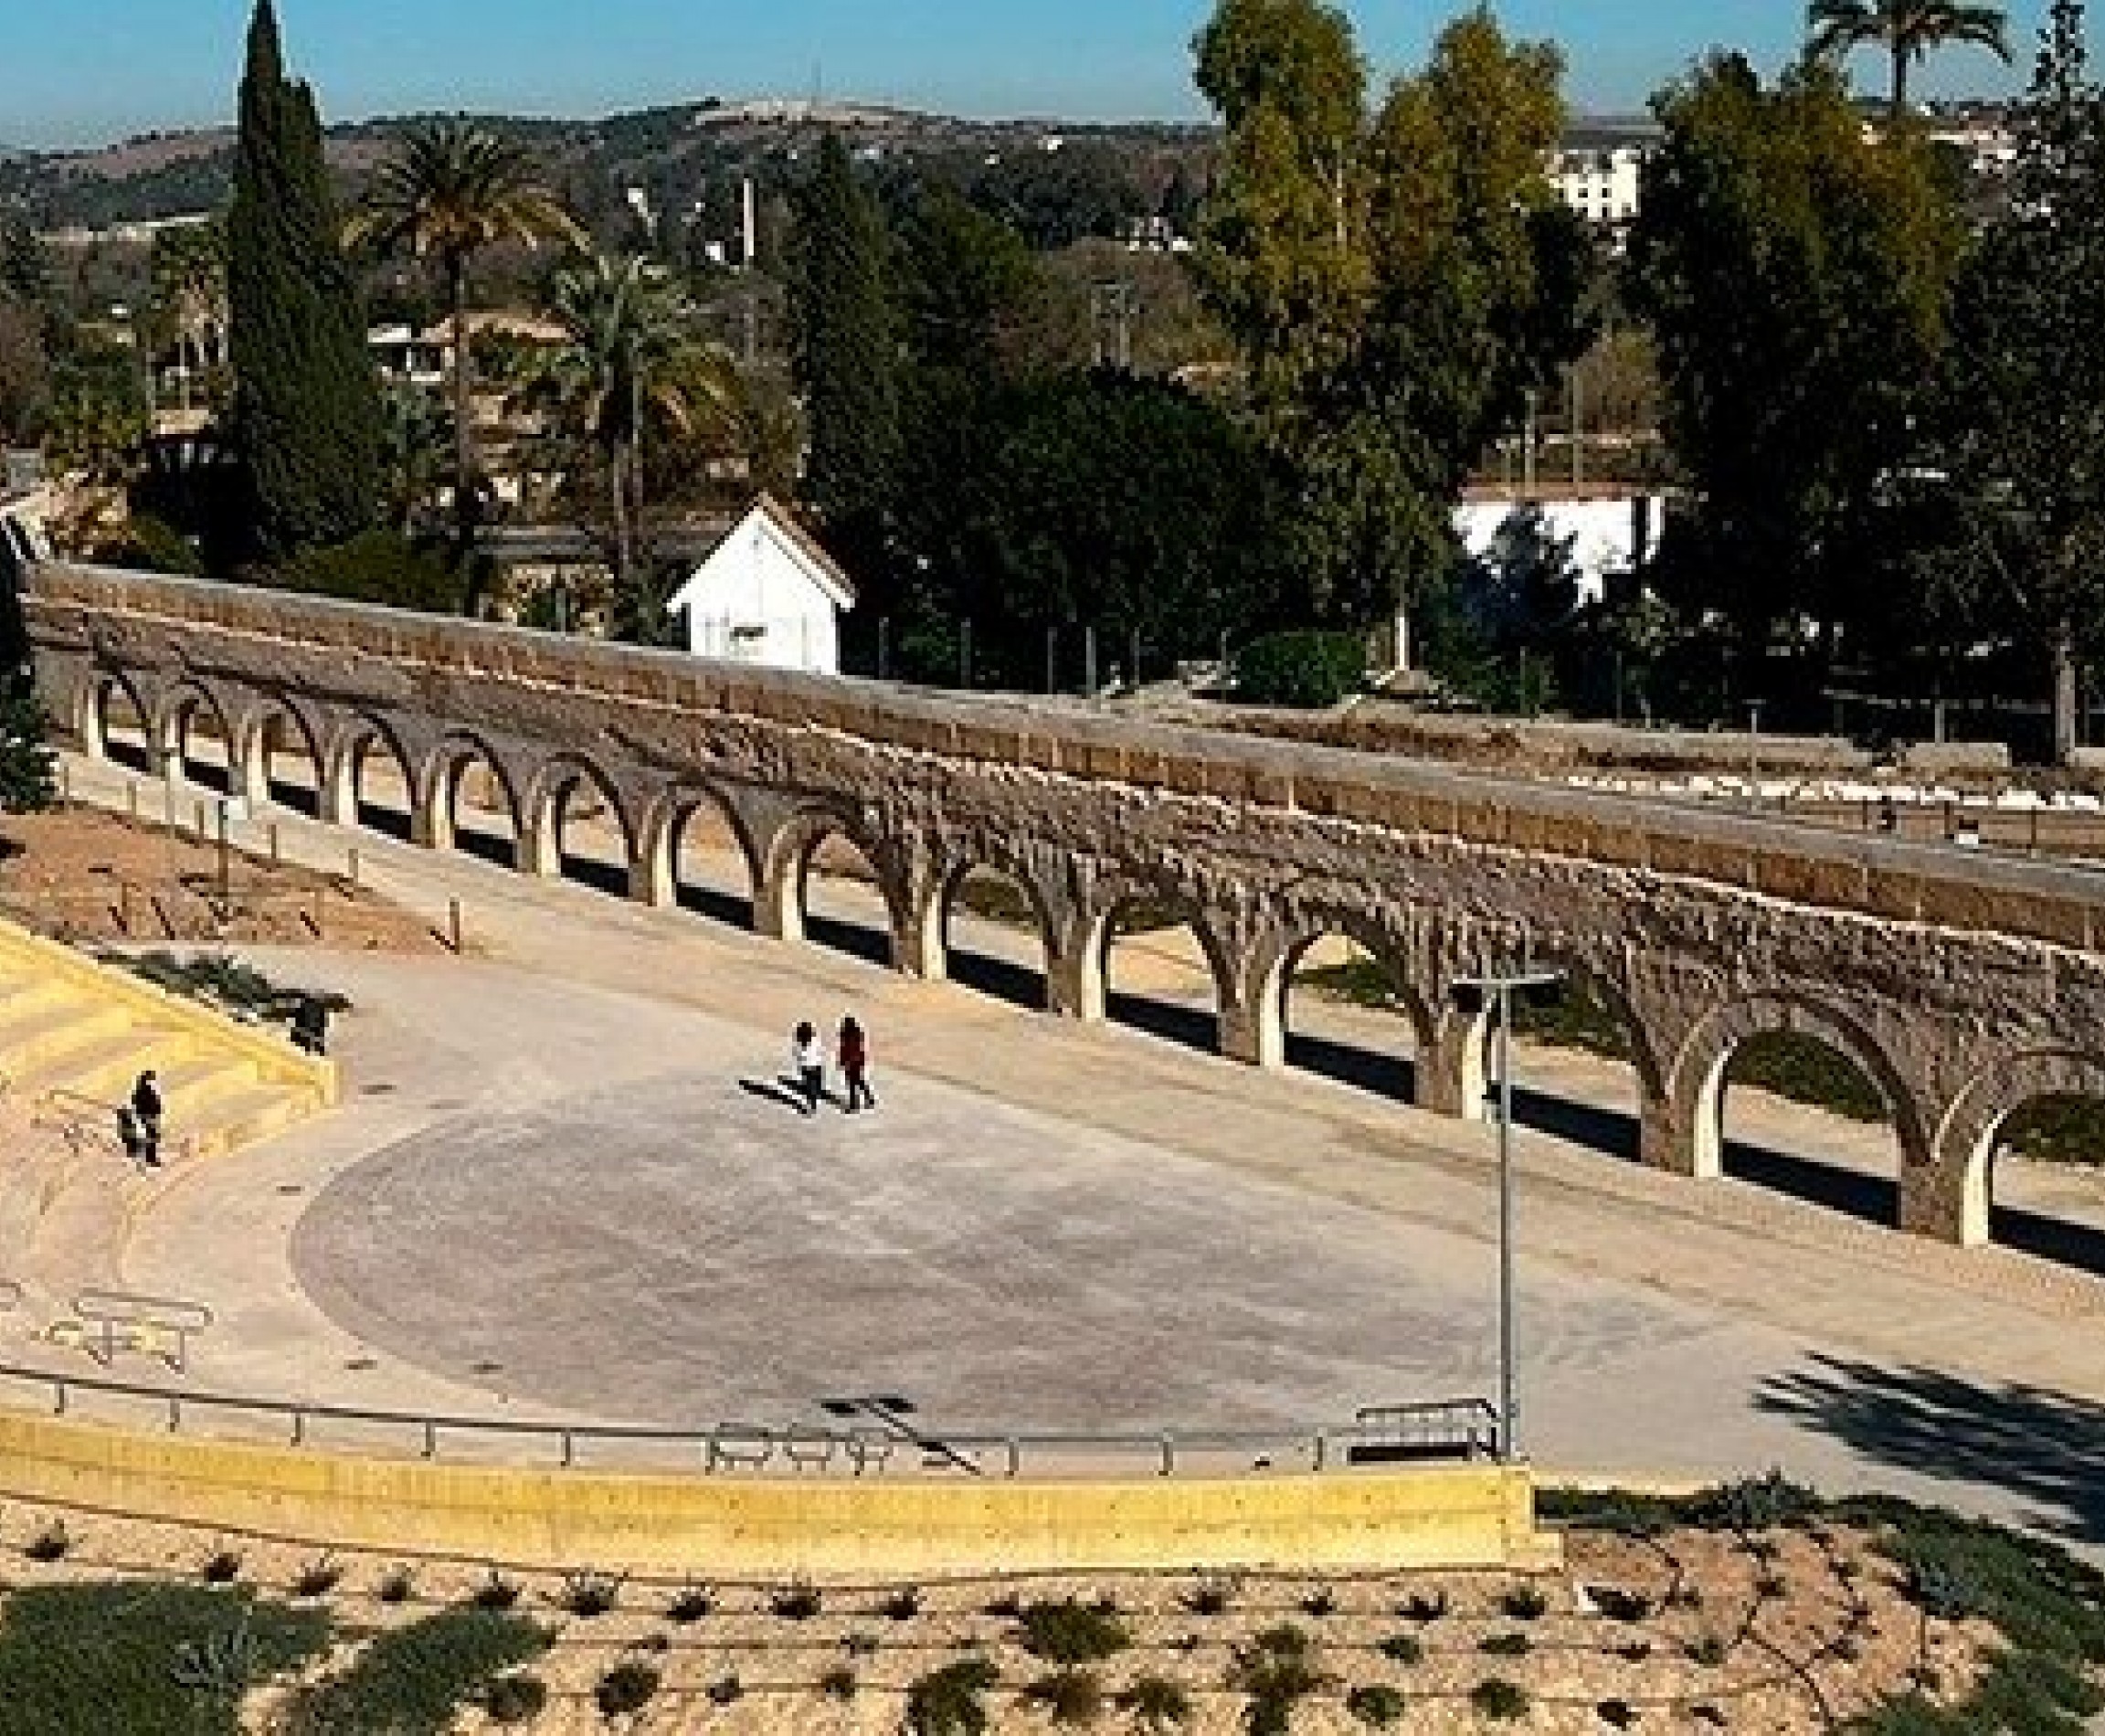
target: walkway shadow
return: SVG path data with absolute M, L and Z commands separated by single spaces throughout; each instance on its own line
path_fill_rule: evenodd
M 1514 1092 L 1515 1124 L 1623 1160 L 1636 1161 L 1640 1154 L 1640 1126 L 1635 1115 L 1534 1091 L 1516 1082 Z
M 571 882 L 616 897 L 627 897 L 630 889 L 628 872 L 625 866 L 593 858 L 579 856 L 565 852 L 560 855 L 561 877 Z
M 2100 1276 L 2105 1276 L 2105 1229 L 2012 1207 L 1994 1206 L 1992 1214 L 1992 1240 L 1998 1244 Z
M 1889 1368 L 1828 1356 L 1814 1356 L 1801 1369 L 1771 1377 L 1754 1397 L 1760 1410 L 1831 1436 L 1867 1458 L 1924 1477 L 2005 1488 L 2035 1507 L 2038 1529 L 2090 1546 L 2105 1543 L 2105 1405 L 2040 1387 L 1983 1384 L 1920 1367 Z
M 815 944 L 882 967 L 889 967 L 892 962 L 892 941 L 888 931 L 851 921 L 807 914 L 804 924 L 806 938 Z
M 1897 1184 L 1892 1177 L 1864 1173 L 1760 1146 L 1728 1139 L 1722 1151 L 1725 1175 L 1812 1204 L 1890 1228 L 1897 1225 L 1899 1218 Z
M 309 819 L 319 819 L 319 796 L 312 785 L 306 783 L 293 783 L 272 779 L 268 787 L 270 802 Z
M 753 929 L 752 906 L 749 898 L 682 882 L 677 887 L 677 902 L 680 907 L 726 926 L 749 932 Z
M 1405 1104 L 1415 1102 L 1415 1069 L 1413 1061 L 1408 1056 L 1330 1039 L 1288 1032 L 1285 1041 L 1285 1057 L 1288 1067 L 1303 1070 L 1351 1087 Z
M 357 823 L 362 828 L 403 842 L 411 842 L 413 834 L 412 819 L 407 812 L 389 807 L 361 801 L 358 806 Z
M 1211 1054 L 1218 1053 L 1218 1022 L 1211 1011 L 1115 991 L 1106 997 L 1106 1014 L 1112 1021 L 1135 1028 L 1153 1036 Z
M 516 867 L 518 848 L 511 836 L 465 827 L 457 827 L 454 841 L 456 849 L 462 853 L 507 868 Z
M 1047 998 L 1044 976 L 1038 969 L 968 948 L 953 947 L 948 953 L 947 973 L 951 981 L 974 991 L 1031 1011 L 1044 1011 Z

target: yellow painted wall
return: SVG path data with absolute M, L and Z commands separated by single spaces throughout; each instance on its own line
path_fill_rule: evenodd
M 1176 1568 L 1539 1567 L 1558 1560 L 1558 1540 L 1535 1529 L 1531 1475 L 1524 1468 L 1469 1466 L 1332 1475 L 1071 1482 L 910 1479 L 836 1480 L 619 1475 L 369 1458 L 134 1432 L 54 1418 L 0 1415 L 0 1492 L 216 1528 L 272 1531 L 321 1544 L 450 1553 L 532 1565 L 667 1570 L 754 1577 L 940 1577 L 1007 1572 Z

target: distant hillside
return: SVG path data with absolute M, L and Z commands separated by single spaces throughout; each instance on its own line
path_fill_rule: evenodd
M 637 188 L 654 210 L 685 213 L 721 202 L 736 181 L 750 174 L 766 185 L 780 183 L 824 131 L 840 131 L 870 161 L 897 161 L 1063 150 L 1069 143 L 1131 161 L 1146 181 L 1167 179 L 1177 163 L 1206 150 L 1210 130 L 1179 125 L 1074 126 L 1050 121 L 970 122 L 873 105 L 774 100 L 726 103 L 710 100 L 579 121 L 489 116 L 484 122 L 530 143 L 566 195 L 592 218 L 625 210 L 629 188 Z M 43 229 L 101 228 L 213 209 L 226 201 L 230 185 L 233 135 L 221 129 L 151 133 L 96 150 L 0 156 L 0 203 L 24 207 Z M 411 117 L 394 117 L 331 128 L 328 158 L 350 192 L 369 170 L 389 136 Z

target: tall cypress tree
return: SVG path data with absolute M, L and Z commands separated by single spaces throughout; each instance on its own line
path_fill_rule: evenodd
M 342 246 L 338 217 L 329 189 L 316 103 L 307 84 L 287 79 L 273 0 L 257 0 L 241 89 L 234 200 L 228 222 L 228 284 L 236 432 L 253 485 L 256 541 L 264 556 L 282 560 L 302 548 L 344 542 L 371 525 L 377 499 L 381 413 L 375 374 L 365 348 L 359 296 Z
M 881 561 L 899 454 L 898 318 L 893 291 L 890 240 L 882 211 L 871 193 L 856 182 L 847 152 L 836 135 L 826 136 L 814 175 L 795 195 L 789 306 L 795 379 L 806 403 L 810 434 L 805 497 L 820 516 L 835 553 L 862 577 Z

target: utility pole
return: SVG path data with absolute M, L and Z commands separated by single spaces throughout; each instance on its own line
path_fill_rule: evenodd
M 1092 315 L 1094 363 L 1098 368 L 1112 367 L 1123 372 L 1132 371 L 1132 326 L 1136 312 L 1133 284 L 1121 280 L 1099 281 L 1092 286 Z
M 1538 396 L 1536 388 L 1530 387 L 1527 390 L 1523 450 L 1523 499 L 1532 503 L 1537 498 L 1536 450 Z

